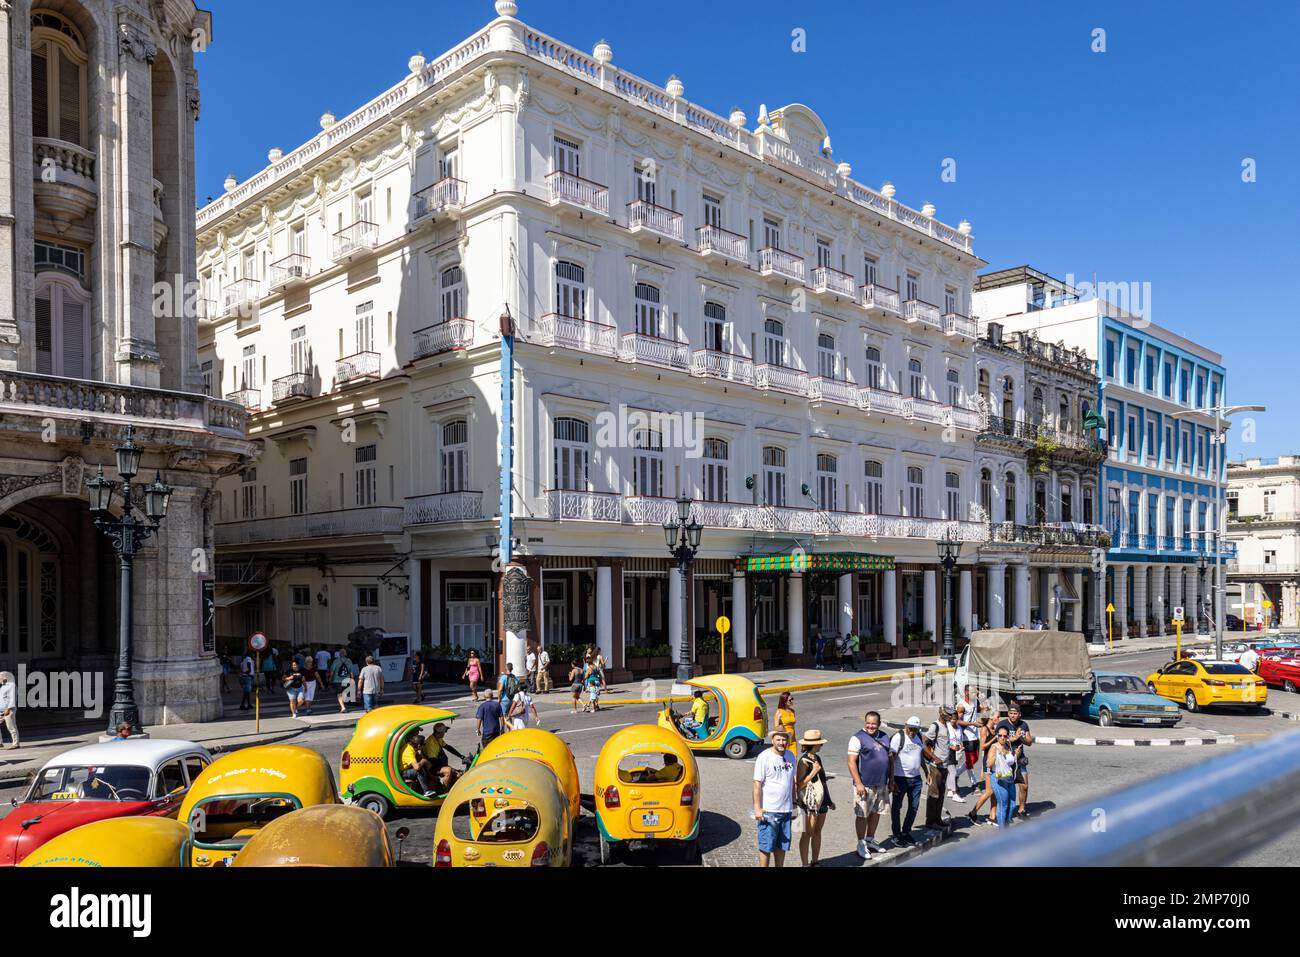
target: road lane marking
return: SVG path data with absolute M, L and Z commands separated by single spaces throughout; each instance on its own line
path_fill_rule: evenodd
M 627 722 L 623 723 L 604 726 L 598 726 L 587 728 L 566 729 L 553 732 L 558 735 L 562 735 L 570 733 L 576 733 L 625 727 L 635 724 L 635 722 Z

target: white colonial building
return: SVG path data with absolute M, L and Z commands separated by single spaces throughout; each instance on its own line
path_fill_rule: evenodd
M 513 468 L 506 478 L 516 554 L 534 581 L 537 635 L 553 645 L 599 643 L 617 670 L 663 645 L 679 648 L 679 588 L 691 594 L 691 640 L 709 637 L 716 614 L 729 613 L 742 659 L 806 653 L 811 629 L 872 636 L 897 651 L 907 635 L 942 632 L 937 540 L 948 532 L 967 544 L 953 580 L 954 618 L 964 631 L 972 619 L 972 563 L 989 530 L 976 500 L 978 409 L 971 294 L 977 268 L 968 225 L 944 226 L 928 203 L 919 212 L 852 179 L 850 164 L 832 159 L 827 128 L 805 105 L 721 116 L 689 101 L 676 77 L 661 87 L 619 70 L 605 42 L 588 55 L 523 24 L 504 0 L 491 24 L 438 59 L 411 58 L 408 76 L 347 117 L 322 116 L 320 135 L 291 151 L 271 150 L 267 167 L 198 213 L 199 274 L 207 304 L 199 351 L 209 392 L 244 404 L 260 461 L 223 482 L 217 540 L 227 590 L 221 632 L 235 640 L 261 625 L 282 641 L 339 644 L 357 623 L 411 634 L 420 645 L 496 650 L 498 574 L 493 563 L 500 519 L 502 434 L 513 435 Z M 704 541 L 684 586 L 668 557 L 661 526 L 686 494 Z M 513 406 L 502 410 L 502 352 L 512 345 Z
M 194 279 L 194 127 L 200 107 L 194 53 L 211 39 L 211 17 L 188 0 L 8 0 L 0 3 L 0 389 L 0 669 L 105 671 L 110 693 L 118 646 L 118 567 L 112 548 L 91 523 L 84 482 L 99 464 L 115 478 L 113 450 L 130 424 L 145 451 L 141 476 L 152 480 L 157 470 L 176 489 L 166 521 L 135 562 L 135 692 L 145 723 L 199 720 L 220 716 L 215 636 L 203 614 L 211 599 L 211 509 L 217 478 L 247 456 L 243 408 L 203 396 L 197 360 L 197 319 L 185 300 Z
M 1228 537 L 1237 549 L 1238 561 L 1227 570 L 1231 593 L 1227 611 L 1254 623 L 1266 618 L 1273 625 L 1291 629 L 1300 626 L 1296 604 L 1300 597 L 1300 455 L 1285 455 L 1267 459 L 1256 458 L 1227 464 L 1227 509 Z M 1265 609 L 1264 601 L 1271 602 L 1271 608 Z

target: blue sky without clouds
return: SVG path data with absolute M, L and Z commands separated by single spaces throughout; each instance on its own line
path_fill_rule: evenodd
M 756 118 L 759 104 L 807 103 L 826 121 L 837 158 L 851 162 L 856 180 L 876 186 L 889 179 L 909 206 L 933 201 L 943 222 L 972 221 L 978 255 L 995 268 L 1028 263 L 1057 277 L 1152 283 L 1152 320 L 1224 354 L 1230 401 L 1268 404 L 1254 444 L 1243 445 L 1235 428 L 1231 456 L 1300 452 L 1300 366 L 1300 183 L 1300 5 L 1287 0 L 1246 5 L 1203 2 L 1088 2 L 911 0 L 824 5 L 761 1 L 660 0 L 652 4 L 567 0 L 519 0 L 519 19 L 586 52 L 603 36 L 613 45 L 615 64 L 660 84 L 675 72 L 685 84 L 686 98 L 724 115 L 736 104 Z M 197 136 L 198 200 L 220 195 L 227 172 L 242 180 L 265 166 L 271 146 L 290 151 L 316 133 L 325 110 L 342 117 L 400 79 L 417 49 L 432 60 L 494 17 L 491 0 L 383 0 L 377 3 L 210 0 L 216 37 L 198 61 L 203 101 Z M 1248 156 L 1257 162 L 1257 183 L 1243 184 L 1240 164 Z M 807 52 L 791 52 L 791 31 L 806 30 Z M 1106 53 L 1092 53 L 1092 30 L 1106 29 Z M 956 159 L 957 182 L 941 182 L 941 163 Z

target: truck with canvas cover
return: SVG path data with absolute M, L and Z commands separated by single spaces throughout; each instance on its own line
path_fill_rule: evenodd
M 998 697 L 1002 711 L 1011 700 L 1018 700 L 1026 710 L 1073 709 L 1092 688 L 1093 675 L 1086 640 L 1082 633 L 1050 630 L 993 629 L 976 631 L 958 659 L 954 677 L 955 697 L 961 697 L 964 686 L 973 685 L 986 697 Z

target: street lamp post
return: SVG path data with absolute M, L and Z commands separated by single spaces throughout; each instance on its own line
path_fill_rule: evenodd
M 1196 562 L 1197 572 L 1197 604 L 1202 607 L 1196 607 L 1192 609 L 1193 616 L 1193 633 L 1199 635 L 1199 620 L 1209 596 L 1202 596 L 1205 579 L 1205 571 L 1208 565 L 1207 558 L 1203 552 L 1198 557 Z M 1220 649 L 1216 646 L 1216 660 L 1220 655 Z
M 954 654 L 952 628 L 952 604 L 951 587 L 952 570 L 957 563 L 962 544 L 953 534 L 951 526 L 937 544 L 940 561 L 944 571 L 944 619 L 942 653 L 944 657 L 950 660 Z
M 1194 414 L 1213 415 L 1215 424 L 1211 442 L 1221 449 L 1215 459 L 1215 522 L 1214 535 L 1215 557 L 1214 607 L 1215 617 L 1215 658 L 1221 661 L 1223 653 L 1224 588 L 1221 550 L 1223 539 L 1226 535 L 1226 521 L 1224 504 L 1223 475 L 1226 464 L 1224 450 L 1226 446 L 1225 418 L 1244 412 L 1264 412 L 1267 408 L 1261 405 L 1243 405 L 1225 406 L 1222 399 L 1223 389 L 1219 388 L 1216 404 L 1212 407 L 1189 410 L 1182 410 L 1172 413 L 1172 417 L 1179 418 Z
M 677 683 L 683 683 L 695 676 L 690 654 L 689 609 L 690 598 L 687 580 L 688 570 L 700 546 L 703 526 L 690 520 L 691 499 L 682 493 L 677 500 L 677 520 L 667 520 L 663 526 L 666 543 L 671 555 L 678 562 L 678 572 L 681 577 L 681 634 L 677 672 Z M 720 647 L 720 654 L 725 656 L 725 647 Z
M 109 715 L 108 732 L 112 734 L 123 721 L 129 723 L 133 734 L 141 733 L 138 710 L 133 693 L 132 655 L 133 651 L 133 569 L 135 555 L 159 527 L 166 514 L 172 490 L 162 481 L 160 472 L 156 472 L 155 480 L 147 486 L 133 481 L 139 471 L 142 450 L 134 442 L 134 426 L 127 426 L 125 443 L 114 447 L 117 468 L 121 481 L 121 518 L 114 518 L 110 511 L 114 492 L 120 483 L 105 478 L 102 464 L 96 476 L 87 482 L 89 506 L 96 527 L 108 537 L 120 559 L 120 595 L 118 660 L 113 704 Z

